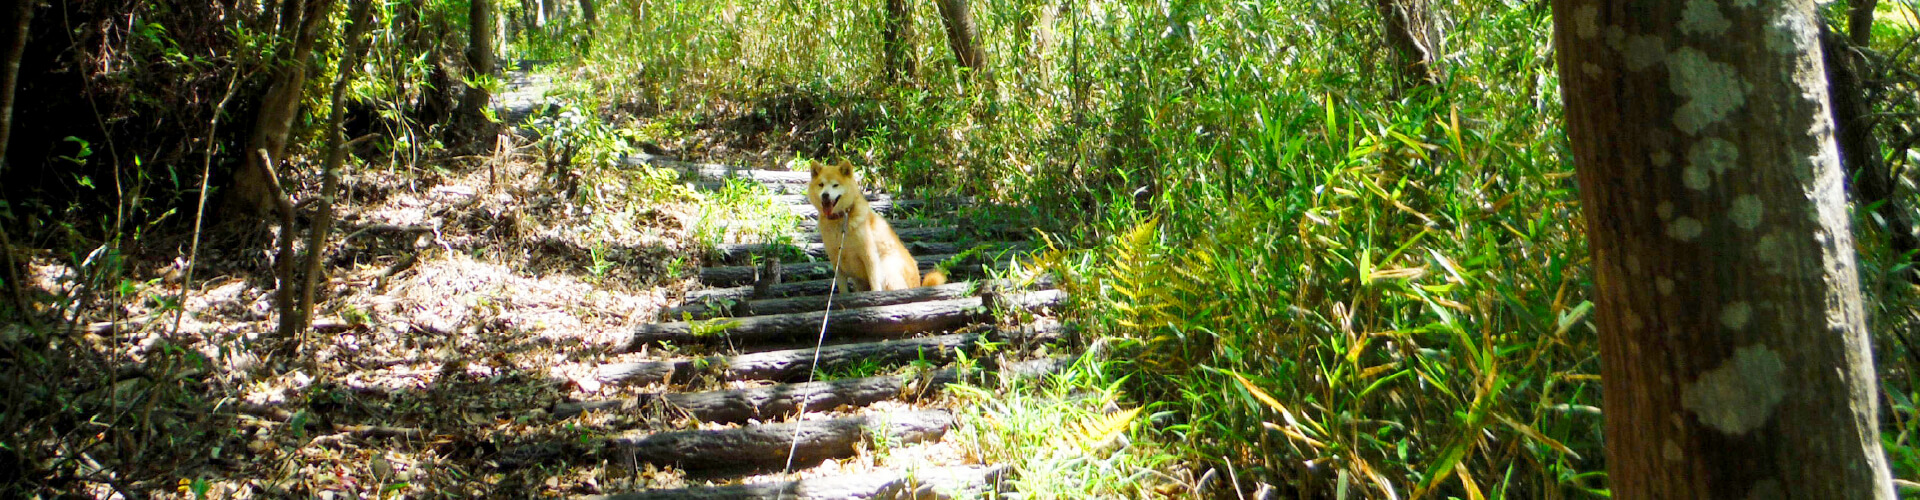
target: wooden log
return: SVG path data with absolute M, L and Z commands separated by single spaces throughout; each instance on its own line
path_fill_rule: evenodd
M 682 469 L 760 470 L 779 469 L 786 465 L 790 449 L 794 467 L 809 467 L 826 460 L 853 456 L 859 443 L 870 438 L 869 429 L 883 430 L 889 443 L 911 444 L 939 439 L 953 423 L 952 416 L 943 411 L 911 411 L 780 424 L 755 425 L 732 429 L 679 431 L 649 434 L 629 433 L 608 439 L 610 459 L 677 466 Z
M 992 494 L 1006 492 L 1010 466 L 998 465 L 924 468 L 907 471 L 888 471 L 812 478 L 799 480 L 635 492 L 587 498 L 597 500 L 927 500 L 943 500 L 969 498 L 989 498 Z
M 956 352 L 974 347 L 981 338 L 979 333 L 960 333 L 919 338 L 824 346 L 818 352 L 819 365 L 814 364 L 815 354 L 812 348 L 792 349 L 694 359 L 683 358 L 668 360 L 605 364 L 597 370 L 596 379 L 606 383 L 620 382 L 642 384 L 666 381 L 684 383 L 698 374 L 711 374 L 724 380 L 762 380 L 789 381 L 802 379 L 817 366 L 825 370 L 861 365 L 895 365 L 918 361 L 940 364 L 950 361 Z M 1023 327 L 993 330 L 988 337 L 997 341 L 1036 340 L 1054 339 L 1067 330 L 1057 322 L 1047 321 Z
M 961 233 L 954 228 L 951 219 L 899 218 L 888 221 L 898 236 L 909 242 L 918 240 L 933 241 L 951 241 Z M 817 219 L 801 219 L 796 222 L 796 231 L 790 235 L 797 241 L 802 240 L 812 243 L 820 243 L 821 239 L 817 229 Z M 716 227 L 728 231 L 757 231 L 766 226 L 767 221 L 757 220 L 725 220 L 716 223 Z M 984 231 L 980 234 L 1007 234 L 1019 237 L 1030 236 L 1025 228 L 1017 231 Z
M 927 227 L 895 227 L 894 232 L 904 241 L 951 241 L 959 235 L 958 229 L 952 226 L 931 226 Z M 819 232 L 815 230 L 809 230 L 802 233 L 810 243 L 821 241 Z
M 889 223 L 897 233 L 903 229 L 951 226 L 954 222 L 949 218 L 941 217 L 939 218 L 908 218 L 888 219 Z M 817 231 L 818 223 L 817 219 L 804 219 L 796 222 L 796 228 L 803 232 L 812 233 L 816 236 L 812 241 L 818 242 Z M 753 223 L 741 222 L 737 225 L 744 227 L 752 227 Z
M 772 285 L 764 298 L 794 297 L 827 294 L 832 280 L 819 279 L 803 281 L 789 281 Z M 736 286 L 688 292 L 685 302 L 708 301 L 720 302 L 750 300 L 757 298 L 753 286 Z M 977 264 L 963 264 L 948 269 L 949 280 L 969 279 L 985 276 L 987 269 L 1006 270 L 1004 263 L 995 263 L 990 267 Z M 933 269 L 930 265 L 921 269 L 923 274 Z M 842 293 L 853 293 L 842 289 Z
M 920 268 L 927 268 L 952 258 L 957 254 L 975 248 L 981 248 L 980 252 L 961 260 L 968 262 L 977 262 L 989 260 L 1006 260 L 1014 257 L 1006 253 L 1024 248 L 1022 244 L 1006 242 L 986 242 L 969 245 L 954 243 L 925 244 L 921 243 L 906 243 Z M 751 265 L 703 267 L 698 276 L 702 283 L 712 286 L 734 286 L 753 282 L 760 273 Z M 832 277 L 832 263 L 824 259 L 808 262 L 792 262 L 785 266 L 786 279 L 790 281 L 802 281 Z M 930 249 L 948 250 L 944 252 L 920 251 Z M 821 247 L 820 252 L 824 254 L 825 250 Z
M 902 199 L 898 200 L 870 201 L 869 206 L 874 212 L 891 217 L 910 211 L 929 209 L 949 209 L 956 205 L 949 201 L 914 199 Z M 807 219 L 818 219 L 818 209 L 810 204 L 795 204 L 787 206 L 796 216 Z
M 748 243 L 716 245 L 709 254 L 714 262 L 733 264 L 743 264 L 754 256 L 777 255 L 798 257 L 803 256 L 816 260 L 828 260 L 824 244 L 819 242 L 809 242 L 802 244 L 776 243 Z M 909 252 L 916 255 L 927 254 L 953 254 L 970 248 L 961 244 L 952 242 L 909 241 L 904 241 Z M 1017 245 L 1013 243 L 996 243 L 1010 247 Z
M 918 395 L 929 393 L 959 380 L 960 372 L 956 369 L 947 369 L 914 375 L 878 376 L 820 382 L 785 384 L 746 389 L 689 393 L 646 394 L 633 399 L 609 400 L 555 404 L 554 411 L 557 418 L 567 418 L 589 410 L 619 410 L 631 407 L 636 409 L 659 407 L 682 412 L 702 422 L 738 423 L 750 420 L 769 420 L 791 416 L 803 402 L 808 410 L 826 411 L 845 406 L 866 406 L 880 401 L 916 399 Z
M 948 329 L 991 318 L 980 296 L 955 299 L 847 309 L 829 312 L 826 333 L 837 338 L 849 336 L 872 337 Z M 662 342 L 691 343 L 811 338 L 821 330 L 822 315 L 804 312 L 716 320 L 642 324 L 625 344 L 628 350 L 637 350 L 646 344 Z M 1008 307 L 1028 310 L 1056 306 L 1064 301 L 1065 293 L 1058 290 L 1006 294 L 996 300 Z
M 712 356 L 696 360 L 683 358 L 671 360 L 606 364 L 597 370 L 596 378 L 604 383 L 622 382 L 636 384 L 645 384 L 663 381 L 682 383 L 692 379 L 695 374 L 708 373 L 725 380 L 766 380 L 787 381 L 804 379 L 814 366 L 814 349 L 806 348 L 744 354 L 732 356 Z M 890 365 L 922 360 L 934 363 L 944 363 L 951 359 L 954 352 L 974 347 L 980 339 L 979 333 L 961 333 L 921 338 L 825 346 L 820 349 L 818 366 L 825 370 L 874 363 Z
M 733 286 L 753 282 L 757 274 L 755 266 L 723 266 L 703 268 L 699 274 L 699 280 L 704 284 L 712 286 Z M 827 261 L 790 263 L 784 266 L 785 279 L 798 281 L 805 280 L 825 279 L 832 276 L 832 264 Z M 915 256 L 916 262 L 923 268 L 932 266 L 954 256 L 954 254 L 930 254 Z
M 750 180 L 767 184 L 805 184 L 811 181 L 811 175 L 808 171 L 764 170 L 705 163 L 690 162 L 641 153 L 623 157 L 621 163 L 632 166 L 645 165 L 676 170 L 682 174 L 683 178 L 708 181 L 722 181 L 735 178 Z
M 769 194 L 782 195 L 804 195 L 807 187 L 805 183 L 762 183 L 761 186 L 768 190 Z M 725 190 L 729 181 L 698 181 L 687 183 L 689 187 L 697 191 L 708 192 L 719 192 Z
M 915 209 L 931 207 L 940 208 L 949 208 L 972 203 L 975 198 L 950 196 L 927 198 L 899 199 L 886 192 L 870 189 L 863 195 L 879 212 L 896 208 Z M 768 191 L 775 205 L 785 205 L 795 208 L 810 205 L 812 201 L 807 198 L 805 181 L 797 184 L 779 183 L 770 183 L 762 184 Z M 707 191 L 719 191 L 725 189 L 725 182 L 704 182 L 693 185 L 695 189 Z
M 696 301 L 663 310 L 660 316 L 663 321 L 686 320 L 702 320 L 725 316 L 746 316 L 784 314 L 825 310 L 827 300 L 824 295 L 807 296 L 744 301 L 727 305 L 714 301 Z M 990 283 L 960 282 L 943 285 L 892 291 L 847 293 L 835 296 L 831 302 L 835 309 L 845 309 L 900 304 L 924 301 L 955 299 L 975 295 L 982 286 L 1010 289 L 1019 288 L 1018 283 L 1006 280 L 998 280 Z M 1037 289 L 1051 289 L 1054 283 L 1048 278 L 1043 278 L 1026 288 Z
M 642 411 L 657 407 L 683 412 L 689 416 L 704 422 L 737 423 L 751 419 L 766 420 L 786 417 L 799 410 L 801 402 L 811 410 L 829 410 L 846 406 L 866 406 L 877 402 L 900 399 L 911 400 L 961 380 L 961 370 L 952 368 L 925 373 L 900 375 L 888 375 L 820 382 L 775 385 L 755 388 L 689 393 L 644 394 L 634 398 L 556 403 L 551 410 L 557 418 L 565 419 L 589 411 Z M 1000 372 L 1019 378 L 1032 378 L 1062 372 L 1075 358 L 1056 357 L 1026 361 L 1000 367 Z
M 776 204 L 795 205 L 806 205 L 811 203 L 807 197 L 803 186 L 798 192 L 785 193 L 772 195 Z M 863 194 L 870 203 L 889 202 L 899 201 L 892 196 L 882 192 L 867 192 Z

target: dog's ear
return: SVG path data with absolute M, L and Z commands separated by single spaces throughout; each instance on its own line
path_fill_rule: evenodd
M 854 166 L 849 161 L 842 159 L 839 164 L 839 167 L 843 175 L 850 178 L 854 175 Z
M 822 164 L 818 162 L 809 162 L 810 173 L 811 177 L 817 179 L 822 173 Z

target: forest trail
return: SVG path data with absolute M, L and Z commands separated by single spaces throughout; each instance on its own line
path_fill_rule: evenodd
M 925 271 L 944 264 L 954 281 L 946 285 L 885 292 L 831 290 L 831 274 L 814 225 L 815 209 L 804 200 L 805 172 L 739 168 L 639 154 L 623 159 L 626 167 L 650 166 L 678 172 L 683 183 L 706 196 L 723 189 L 762 188 L 798 222 L 789 234 L 733 234 L 706 255 L 697 285 L 655 322 L 640 325 L 609 349 L 638 356 L 603 364 L 573 381 L 585 393 L 599 393 L 602 385 L 648 386 L 635 397 L 563 400 L 552 407 L 552 418 L 566 420 L 598 412 L 648 416 L 639 421 L 667 425 L 590 429 L 605 440 L 590 446 L 605 463 L 647 470 L 672 468 L 686 475 L 682 487 L 610 492 L 618 499 L 781 498 L 850 499 L 891 498 L 973 498 L 1008 492 L 1009 466 L 978 462 L 949 432 L 961 423 L 940 395 L 949 383 L 995 386 L 995 380 L 1040 377 L 1069 368 L 1075 357 L 1051 355 L 1046 347 L 1068 335 L 1071 329 L 1048 316 L 1066 297 L 1046 279 L 1004 278 L 1026 242 L 1001 240 L 1019 232 L 1002 227 L 979 227 L 951 214 L 966 199 L 901 199 L 868 190 L 875 209 L 888 216 Z M 514 74 L 511 90 L 496 97 L 503 116 L 524 116 L 536 110 L 550 78 Z M 518 467 L 579 460 L 573 447 L 520 454 L 503 465 Z M 724 227 L 747 227 L 757 221 L 724 221 Z

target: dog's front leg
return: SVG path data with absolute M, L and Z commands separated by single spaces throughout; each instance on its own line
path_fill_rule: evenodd
M 887 286 L 890 281 L 897 281 L 895 272 L 882 259 L 882 254 L 877 244 L 869 243 L 863 249 L 865 253 L 866 260 L 869 264 L 867 279 L 868 291 L 882 291 L 894 289 Z

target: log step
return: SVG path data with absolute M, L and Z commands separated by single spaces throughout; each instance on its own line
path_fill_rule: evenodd
M 632 461 L 675 466 L 684 469 L 778 470 L 785 466 L 791 448 L 794 467 L 810 467 L 826 460 L 853 456 L 859 443 L 870 438 L 869 429 L 883 430 L 889 443 L 911 444 L 939 439 L 953 423 L 952 416 L 943 411 L 913 411 L 778 424 L 756 425 L 732 429 L 679 431 L 648 434 L 628 433 L 608 439 L 610 460 Z
M 814 280 L 784 282 L 770 286 L 767 294 L 763 298 L 795 297 L 827 294 L 833 280 L 820 279 Z M 735 301 L 756 299 L 754 287 L 750 285 L 708 289 L 688 292 L 685 298 L 685 302 L 720 301 Z M 987 270 L 1003 271 L 1007 267 L 1002 263 L 996 263 L 990 267 L 977 264 L 963 264 L 947 269 L 949 280 L 957 280 L 977 278 L 986 275 Z M 921 269 L 923 275 L 934 268 L 928 266 Z
M 888 220 L 898 237 L 907 242 L 924 241 L 952 241 L 960 236 L 961 232 L 947 221 L 941 220 L 913 219 Z M 798 222 L 798 231 L 792 234 L 795 241 L 803 240 L 813 244 L 822 242 L 815 220 L 807 219 Z M 727 228 L 759 228 L 765 223 L 749 221 L 728 221 L 722 224 Z M 981 231 L 968 231 L 985 235 L 1014 235 L 1020 231 L 1012 231 L 1010 226 L 1007 230 L 992 228 Z M 1017 234 L 1022 237 L 1028 234 Z
M 711 286 L 732 286 L 753 283 L 758 275 L 758 266 L 743 265 L 701 268 L 698 279 L 704 284 Z M 782 277 L 789 280 L 806 280 L 825 279 L 832 276 L 832 264 L 826 261 L 784 263 Z M 915 260 L 921 268 L 933 266 L 956 254 L 930 254 L 915 256 Z
M 956 202 L 965 200 L 939 199 L 899 199 L 895 200 L 875 201 L 868 204 L 874 212 L 887 216 L 895 216 L 908 211 L 931 209 L 950 209 L 956 206 Z M 797 216 L 806 219 L 818 219 L 818 209 L 810 204 L 794 204 L 787 207 Z
M 716 245 L 710 254 L 717 262 L 740 264 L 749 260 L 754 256 L 777 255 L 789 258 L 801 256 L 816 260 L 828 260 L 823 242 L 810 242 L 802 245 L 783 243 L 749 243 Z M 910 253 L 917 255 L 924 254 L 952 254 L 968 249 L 959 243 L 947 242 L 906 241 L 905 244 Z
M 828 312 L 826 333 L 837 338 L 848 336 L 870 337 L 945 330 L 992 318 L 981 296 L 954 299 L 848 309 Z M 698 343 L 722 341 L 749 342 L 770 340 L 811 339 L 820 332 L 823 314 L 804 312 L 689 322 L 652 323 L 640 325 L 625 344 L 630 352 L 647 344 L 663 342 Z M 1065 300 L 1065 293 L 1057 289 L 1033 292 L 1015 292 L 999 298 L 1004 306 L 1028 310 L 1057 306 Z
M 1053 285 L 1052 279 L 1043 277 L 1029 286 L 1023 286 L 1012 280 L 997 280 L 990 282 L 960 282 L 943 285 L 891 291 L 845 293 L 836 295 L 831 302 L 835 309 L 846 309 L 901 304 L 924 301 L 957 299 L 974 295 L 983 287 L 1007 290 L 1024 288 L 1033 289 L 1050 289 Z M 663 310 L 659 317 L 664 321 L 709 319 L 726 316 L 744 317 L 748 316 L 784 314 L 825 310 L 828 300 L 824 294 L 797 297 L 738 301 L 707 300 L 689 303 Z
M 597 370 L 596 379 L 604 383 L 622 382 L 634 384 L 646 384 L 664 381 L 683 383 L 700 374 L 711 374 L 726 380 L 759 380 L 790 381 L 804 379 L 814 368 L 815 351 L 811 347 L 695 359 L 682 358 L 670 360 L 615 363 L 602 366 Z M 823 346 L 819 349 L 817 366 L 826 370 L 862 365 L 898 365 L 921 360 L 940 365 L 951 360 L 956 352 L 976 346 L 982 337 L 979 333 L 958 333 L 920 338 Z M 1048 321 L 1022 327 L 994 330 L 987 338 L 999 341 L 1044 341 L 1058 338 L 1066 329 L 1057 322 Z
M 807 185 L 803 183 L 796 184 L 786 183 L 774 183 L 772 184 L 759 184 L 771 194 L 776 195 L 804 195 Z M 719 192 L 725 189 L 728 183 L 727 181 L 698 181 L 686 184 L 692 189 L 703 192 Z
M 812 179 L 809 171 L 769 170 L 752 169 L 715 164 L 682 161 L 665 157 L 640 153 L 626 156 L 620 160 L 622 164 L 632 166 L 644 165 L 672 169 L 681 172 L 683 178 L 707 181 L 722 181 L 735 178 L 751 180 L 765 184 L 806 184 Z
M 806 205 L 811 204 L 805 193 L 804 187 L 795 192 L 771 195 L 776 204 L 796 205 Z M 870 203 L 889 202 L 899 201 L 889 194 L 877 192 L 864 193 L 866 198 Z
M 949 226 L 954 221 L 944 218 L 906 218 L 888 219 L 889 223 L 897 233 L 905 229 L 914 229 Z M 817 233 L 818 223 L 817 219 L 803 219 L 796 222 L 796 226 L 800 231 L 815 234 L 813 241 L 818 242 Z M 746 227 L 753 227 L 752 225 L 744 222 L 741 224 Z M 907 239 L 904 235 L 903 239 Z
M 699 280 L 705 285 L 721 287 L 754 283 L 760 273 L 759 266 L 747 265 L 703 267 L 699 274 Z M 832 278 L 832 264 L 828 259 L 820 261 L 783 263 L 781 274 L 784 280 L 798 281 Z M 981 252 L 964 260 L 974 262 L 1002 259 L 990 257 L 1018 248 L 1017 244 L 1000 242 L 967 246 L 958 250 L 964 251 L 977 247 L 981 247 Z M 910 251 L 919 267 L 924 269 L 953 258 L 959 252 L 929 253 L 918 253 Z M 945 249 L 952 250 L 958 248 L 958 244 L 947 244 Z
M 894 227 L 895 234 L 904 241 L 951 241 L 957 238 L 959 234 L 958 228 L 951 226 L 928 226 L 924 227 Z M 803 233 L 809 243 L 821 242 L 820 233 L 816 230 L 808 230 Z
M 684 412 L 694 419 L 705 422 L 733 423 L 791 417 L 802 402 L 811 411 L 830 411 L 844 406 L 863 407 L 880 401 L 911 400 L 959 381 L 960 372 L 956 369 L 945 369 L 917 375 L 878 376 L 820 382 L 784 384 L 748 389 L 686 393 L 649 394 L 626 400 L 609 400 L 557 404 L 554 409 L 557 418 L 567 418 L 589 410 L 615 410 L 660 407 Z
M 733 423 L 789 417 L 804 403 L 806 408 L 818 411 L 828 411 L 845 406 L 863 407 L 877 402 L 901 399 L 913 399 L 962 380 L 959 369 L 945 369 L 921 374 L 888 375 L 820 382 L 776 385 L 745 389 L 687 393 L 646 394 L 630 399 L 622 399 L 556 403 L 552 410 L 557 418 L 566 419 L 587 411 L 641 411 L 655 407 L 682 411 L 696 420 L 707 422 Z M 1003 366 L 1001 372 L 1022 378 L 1031 378 L 1062 371 L 1072 360 L 1068 358 L 1044 358 Z
M 1010 467 L 999 465 L 923 468 L 904 472 L 888 471 L 773 482 L 638 492 L 586 498 L 597 500 L 716 500 L 727 499 L 750 500 L 938 500 L 974 498 L 989 498 L 992 494 L 1010 491 L 1007 484 Z

